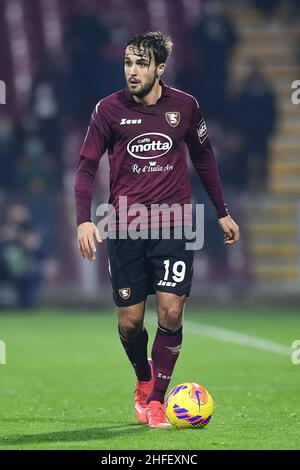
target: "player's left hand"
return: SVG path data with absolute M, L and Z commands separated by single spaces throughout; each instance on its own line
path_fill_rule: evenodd
M 230 215 L 227 216 L 219 219 L 219 224 L 224 233 L 224 243 L 227 245 L 231 245 L 239 241 L 240 236 L 239 233 L 239 227 L 234 221 L 231 217 Z

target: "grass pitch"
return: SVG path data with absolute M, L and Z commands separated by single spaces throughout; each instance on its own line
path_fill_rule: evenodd
M 116 315 L 113 311 L 97 314 L 86 312 L 75 314 L 69 311 L 42 310 L 31 313 L 0 313 L 0 339 L 6 343 L 7 365 L 0 365 L 0 449 L 143 449 L 147 450 L 218 449 L 300 449 L 300 365 L 293 365 L 289 353 L 292 341 L 300 338 L 300 313 L 289 309 L 282 312 L 243 309 L 224 311 L 201 309 L 197 311 L 188 306 L 185 316 L 184 344 L 170 386 L 187 381 L 197 382 L 207 387 L 215 400 L 215 411 L 211 422 L 205 429 L 189 430 L 154 430 L 135 422 L 133 407 L 134 373 L 119 342 L 116 325 Z M 261 347 L 257 337 L 285 346 L 277 352 Z M 147 320 L 151 347 L 155 332 L 155 322 Z M 205 329 L 203 325 L 222 328 L 223 334 L 213 329 Z M 235 332 L 245 335 L 236 340 Z

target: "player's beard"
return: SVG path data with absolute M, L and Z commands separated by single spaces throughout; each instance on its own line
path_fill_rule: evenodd
M 131 91 L 131 94 L 139 98 L 143 98 L 149 94 L 153 88 L 155 84 L 157 76 L 154 74 L 153 78 L 148 82 L 138 91 Z

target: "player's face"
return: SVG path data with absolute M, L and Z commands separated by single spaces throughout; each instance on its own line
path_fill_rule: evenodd
M 158 67 L 156 66 L 154 57 L 152 51 L 146 50 L 139 51 L 131 46 L 127 46 L 125 53 L 125 59 L 124 70 L 128 88 L 131 94 L 141 98 L 150 93 L 157 79 L 157 75 Z

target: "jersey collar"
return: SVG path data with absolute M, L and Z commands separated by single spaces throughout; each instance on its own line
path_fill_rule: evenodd
M 160 78 L 159 83 L 162 88 L 162 93 L 160 97 L 155 104 L 151 105 L 145 106 L 135 101 L 132 95 L 129 91 L 127 87 L 125 89 L 125 93 L 126 101 L 127 101 L 138 106 L 142 106 L 144 108 L 150 108 L 153 106 L 155 106 L 162 101 L 165 97 L 169 96 L 170 92 L 169 87 L 165 85 L 165 84 Z

